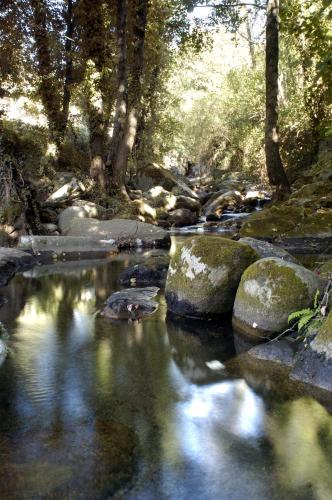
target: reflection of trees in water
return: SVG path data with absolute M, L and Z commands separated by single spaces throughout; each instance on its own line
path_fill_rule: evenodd
M 105 318 L 96 318 L 95 331 L 98 347 L 96 353 L 96 370 L 98 378 L 95 383 L 100 389 L 96 403 L 96 411 L 109 414 L 116 420 L 121 422 L 138 432 L 140 437 L 140 449 L 143 460 L 152 465 L 153 469 L 158 469 L 163 455 L 164 437 L 169 431 L 170 418 L 174 401 L 174 394 L 168 369 L 169 363 L 169 348 L 166 341 L 164 324 L 161 320 L 163 313 L 160 309 L 154 316 L 139 323 L 112 322 Z
M 331 498 L 332 484 L 332 416 L 325 408 L 311 398 L 301 398 L 275 407 L 273 414 L 269 415 L 267 422 L 268 434 L 272 442 L 275 454 L 278 478 L 282 486 L 293 492 L 295 498 L 301 498 L 323 500 Z

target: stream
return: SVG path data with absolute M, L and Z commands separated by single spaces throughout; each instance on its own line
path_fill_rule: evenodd
M 237 369 L 229 368 L 239 352 L 239 343 L 235 344 L 230 325 L 205 322 L 188 322 L 166 317 L 166 307 L 163 292 L 159 296 L 159 309 L 154 315 L 138 323 L 113 322 L 97 314 L 109 295 L 120 288 L 118 280 L 121 271 L 133 263 L 135 255 L 121 254 L 108 260 L 68 262 L 39 267 L 16 276 L 0 293 L 9 300 L 0 310 L 0 320 L 7 331 L 2 335 L 10 352 L 0 368 L 0 499 L 80 498 L 85 499 L 120 498 L 146 500 L 154 499 L 197 500 L 330 499 L 332 490 L 332 416 L 319 402 L 302 394 L 287 395 L 265 376 L 262 392 L 262 374 L 252 370 L 247 375 L 239 360 Z

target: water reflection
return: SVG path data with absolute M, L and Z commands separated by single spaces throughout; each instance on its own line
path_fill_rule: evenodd
M 118 498 L 140 499 L 173 498 L 212 499 L 311 498 L 322 499 L 331 486 L 331 416 L 316 401 L 299 399 L 275 404 L 270 396 L 268 404 L 249 387 L 240 374 L 232 375 L 228 365 L 235 352 L 232 333 L 228 326 L 166 319 L 166 307 L 162 295 L 157 313 L 139 323 L 112 322 L 95 314 L 109 295 L 118 288 L 118 273 L 131 262 L 128 257 L 103 265 L 85 266 L 52 275 L 51 269 L 38 269 L 38 275 L 17 276 L 6 290 L 10 302 L 0 310 L 0 317 L 10 333 L 9 345 L 10 353 L 0 369 L 0 498 L 78 498 L 107 498 L 117 492 Z M 313 456 L 316 467 L 308 469 Z M 296 458 L 296 450 L 300 450 L 301 458 Z

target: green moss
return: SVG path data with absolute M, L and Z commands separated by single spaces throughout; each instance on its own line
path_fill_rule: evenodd
M 312 347 L 316 350 L 320 352 L 324 352 L 329 356 L 327 357 L 332 357 L 332 310 L 330 312 L 320 329 L 315 339 L 312 344 Z
M 170 268 L 167 279 L 166 294 L 172 292 L 177 296 L 179 301 L 186 301 L 207 312 L 216 313 L 221 313 L 232 308 L 236 290 L 243 271 L 258 258 L 256 252 L 247 245 L 218 237 L 197 236 L 190 239 L 177 247 L 175 252 L 171 259 Z
M 319 266 L 319 272 L 323 278 L 330 278 L 328 277 L 332 276 L 332 260 L 328 260 Z
M 276 258 L 266 258 L 250 266 L 243 274 L 237 291 L 234 309 L 235 326 L 242 325 L 251 327 L 255 322 L 257 329 L 257 335 L 267 332 L 276 333 L 282 331 L 288 326 L 288 314 L 311 305 L 317 288 L 322 289 L 324 284 L 314 273 L 295 264 L 286 262 Z
M 275 237 L 279 235 L 286 237 L 319 236 L 330 235 L 332 232 L 332 211 L 329 210 L 316 212 L 312 213 L 312 210 L 301 206 L 289 206 L 285 204 L 278 207 L 272 207 L 249 217 L 240 230 L 240 237 L 248 236 L 253 237 Z
M 243 274 L 237 295 L 237 300 L 246 302 L 250 307 L 257 308 L 264 306 L 268 307 L 269 304 L 276 306 L 282 310 L 291 309 L 298 304 L 299 300 L 308 298 L 308 289 L 306 284 L 297 276 L 296 272 L 293 268 L 279 265 L 275 262 L 269 260 L 259 262 L 254 265 L 249 267 Z M 271 296 L 270 301 L 266 300 L 262 301 L 259 295 L 249 295 L 244 291 L 243 283 L 253 279 L 263 288 L 269 282 L 273 288 L 273 293 Z

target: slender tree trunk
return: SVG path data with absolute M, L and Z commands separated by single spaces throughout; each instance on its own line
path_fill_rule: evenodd
M 275 198 L 281 199 L 290 192 L 290 188 L 288 180 L 283 167 L 279 149 L 278 118 L 278 74 L 279 52 L 279 0 L 267 0 L 266 46 L 266 111 L 265 134 L 265 145 L 266 165 L 268 177 L 271 184 L 275 190 Z
M 73 80 L 73 64 L 72 49 L 74 28 L 73 15 L 73 5 L 72 0 L 67 0 L 66 25 L 65 52 L 65 71 L 63 92 L 62 113 L 63 117 L 62 118 L 63 123 L 62 126 L 65 131 L 66 129 L 68 120 L 70 99 L 71 99 L 71 87 Z
M 142 79 L 144 60 L 144 46 L 148 7 L 148 0 L 134 0 L 135 17 L 133 31 L 133 59 L 131 75 L 131 81 L 129 89 L 128 110 L 124 134 L 119 146 L 113 169 L 113 185 L 126 196 L 125 177 L 127 170 L 129 157 L 133 149 L 137 132 L 142 92 Z
M 109 184 L 109 179 L 106 171 L 106 167 L 104 158 L 105 152 L 105 142 L 106 128 L 103 111 L 88 104 L 89 133 L 90 133 L 90 177 L 97 182 L 103 192 L 107 191 Z
M 249 51 L 251 62 L 251 63 L 253 70 L 256 66 L 256 59 L 255 46 L 252 29 L 251 22 L 251 15 L 249 10 L 248 7 L 246 9 L 247 11 L 245 23 L 246 23 L 247 38 L 248 40 Z
M 115 172 L 117 154 L 119 147 L 124 135 L 125 129 L 128 98 L 127 62 L 127 39 L 126 34 L 127 12 L 127 0 L 117 0 L 117 40 L 118 52 L 117 77 L 117 88 L 116 109 L 110 150 L 108 160 L 113 169 L 112 175 L 115 180 L 119 177 L 119 172 Z
M 136 159 L 139 165 L 141 159 L 144 161 L 144 151 L 146 146 L 151 147 L 151 139 L 153 132 L 153 125 L 155 125 L 157 120 L 155 101 L 155 96 L 158 85 L 161 68 L 159 64 L 157 64 L 152 71 L 148 88 L 144 96 L 144 105 L 142 108 L 139 119 L 138 126 L 134 148 L 135 148 L 135 153 Z M 144 133 L 147 127 L 149 131 L 148 144 L 143 141 Z

